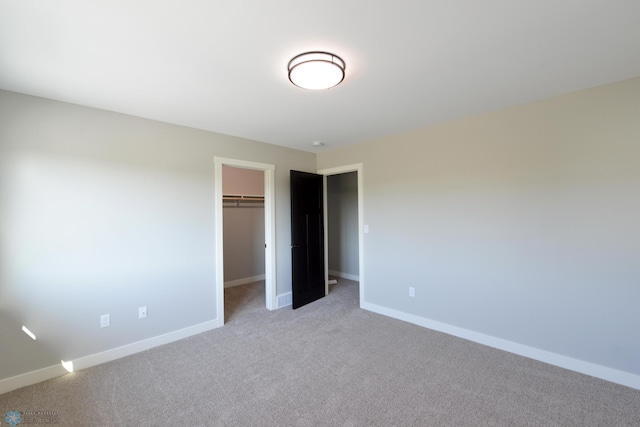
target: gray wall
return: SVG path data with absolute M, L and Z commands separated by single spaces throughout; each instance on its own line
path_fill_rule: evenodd
M 335 274 L 357 277 L 359 273 L 358 256 L 358 209 L 357 172 L 352 172 L 336 175 L 327 176 L 328 240 L 328 263 L 329 271 Z
M 363 162 L 364 223 L 371 227 L 364 244 L 365 302 L 633 374 L 640 374 L 640 309 L 640 226 L 640 78 L 630 80 L 393 136 L 318 154 L 318 170 Z M 415 286 L 416 298 L 408 297 L 408 286 Z
M 290 291 L 289 169 L 310 171 L 363 162 L 365 223 L 371 227 L 364 244 L 365 302 L 634 374 L 640 374 L 640 309 L 640 261 L 640 196 L 640 78 L 321 153 L 315 155 L 265 144 L 83 107 L 0 91 L 0 331 L 3 344 L 0 348 L 0 379 L 120 346 L 215 318 L 214 265 L 214 156 L 276 164 L 277 293 Z M 112 327 L 100 330 L 97 317 L 105 312 L 112 315 Z M 138 305 L 148 305 L 150 317 L 143 322 L 136 319 Z M 18 330 L 25 323 L 39 336 L 35 343 Z M 416 287 L 416 298 L 408 298 L 407 286 Z
M 0 379 L 46 367 L 208 321 L 217 318 L 215 296 L 214 155 L 276 165 L 277 293 L 290 292 L 290 240 L 289 169 L 315 171 L 315 155 L 252 141 L 9 92 L 0 91 L 0 306 L 2 339 L 12 338 L 11 346 L 1 345 Z M 111 313 L 111 327 L 99 329 L 99 315 Z M 18 330 L 24 323 L 39 336 L 35 342 Z M 137 321 L 137 306 L 148 305 L 148 319 Z
M 231 281 L 265 275 L 265 246 L 264 207 L 249 206 L 243 207 L 224 207 L 223 212 L 224 260 L 224 275 L 225 287 Z

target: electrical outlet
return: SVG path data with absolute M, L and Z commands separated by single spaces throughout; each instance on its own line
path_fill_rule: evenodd
M 415 288 L 413 287 L 409 287 L 409 296 L 411 297 L 415 297 Z
M 139 314 L 139 319 L 142 319 L 147 317 L 147 307 L 145 306 L 141 306 L 143 307 L 139 307 L 138 316 Z
M 100 327 L 102 328 L 111 326 L 110 325 L 110 314 L 100 315 Z

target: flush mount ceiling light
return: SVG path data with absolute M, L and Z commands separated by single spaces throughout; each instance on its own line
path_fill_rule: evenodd
M 288 63 L 288 72 L 289 80 L 296 86 L 306 89 L 315 90 L 328 89 L 341 83 L 345 76 L 345 62 L 339 57 L 330 52 L 308 52 L 296 56 Z

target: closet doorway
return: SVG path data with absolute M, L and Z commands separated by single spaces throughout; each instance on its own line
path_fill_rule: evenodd
M 346 173 L 327 176 L 327 204 L 328 270 L 329 276 L 346 279 L 353 281 L 359 281 L 358 246 L 358 205 L 357 172 L 348 172 Z
M 225 290 L 252 283 L 264 281 L 264 306 L 269 310 L 275 309 L 275 222 L 273 193 L 275 165 L 264 164 L 239 160 L 215 157 L 215 179 L 216 195 L 215 202 L 216 220 L 216 290 L 218 327 L 225 323 L 225 314 L 229 315 L 234 313 L 225 313 Z
M 264 199 L 264 171 L 223 166 L 223 241 L 225 308 L 225 323 L 248 310 L 264 309 L 265 280 Z
M 356 285 L 348 282 L 357 282 L 360 307 L 364 300 L 364 288 L 363 265 L 364 261 L 363 250 L 364 229 L 363 218 L 363 169 L 362 164 L 354 164 L 341 167 L 319 170 L 318 173 L 324 175 L 325 192 L 325 253 L 326 295 L 330 290 L 330 279 L 337 279 L 339 286 L 340 282 Z

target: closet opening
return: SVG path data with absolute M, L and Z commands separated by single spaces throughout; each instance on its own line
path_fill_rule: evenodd
M 354 302 L 361 307 L 364 295 L 363 264 L 363 229 L 362 182 L 362 163 L 317 171 L 325 176 L 325 236 L 326 294 L 338 290 L 342 287 L 351 287 L 352 291 L 344 294 L 354 297 Z
M 216 245 L 215 274 L 216 316 L 219 327 L 245 313 L 254 310 L 266 309 L 273 310 L 277 308 L 276 303 L 275 267 L 276 263 L 275 240 L 274 165 L 225 158 L 215 157 L 215 241 Z
M 346 173 L 327 176 L 327 202 L 328 272 L 330 279 L 346 279 L 355 282 L 359 281 L 358 248 L 358 220 L 357 175 L 356 171 Z
M 265 308 L 265 248 L 264 171 L 223 166 L 223 234 L 225 323 L 244 313 Z

